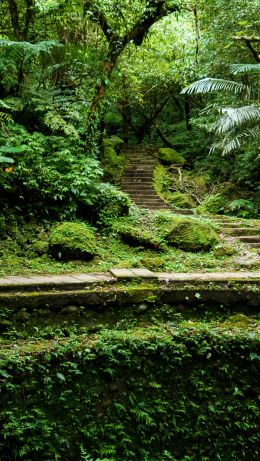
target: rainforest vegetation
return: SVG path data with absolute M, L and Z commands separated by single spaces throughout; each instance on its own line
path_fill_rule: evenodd
M 105 273 L 112 269 L 148 269 L 155 272 L 220 272 L 252 270 L 259 268 L 260 154 L 259 144 L 260 132 L 260 21 L 259 0 L 0 0 L 0 277 L 0 461 L 259 461 L 259 335 L 258 303 L 259 279 L 218 283 L 208 282 L 192 291 L 188 282 L 181 282 L 177 287 L 166 278 L 161 285 L 152 279 L 118 280 Z M 96 280 L 92 295 L 98 302 L 87 304 L 92 287 L 83 285 L 80 302 L 75 293 L 49 288 L 38 303 L 40 287 L 15 293 L 11 276 L 41 274 L 45 280 L 61 280 L 58 274 L 72 273 Z M 183 296 L 181 301 L 166 298 L 173 285 Z M 106 304 L 105 291 L 111 283 L 115 296 Z M 49 304 L 45 295 L 55 298 L 57 305 Z
M 134 0 L 130 2 L 107 0 L 84 1 L 78 0 L 2 0 L 1 5 L 0 32 L 0 166 L 1 214 L 0 219 L 1 249 L 5 270 L 10 272 L 46 270 L 62 271 L 62 266 L 49 264 L 47 247 L 50 229 L 58 222 L 83 222 L 101 235 L 110 234 L 115 220 L 130 213 L 130 223 L 138 224 L 143 220 L 148 233 L 151 219 L 136 208 L 128 196 L 120 191 L 121 182 L 128 160 L 122 152 L 123 143 L 153 146 L 162 152 L 154 172 L 154 186 L 157 193 L 170 207 L 193 209 L 197 216 L 217 213 L 256 219 L 259 214 L 259 65 L 259 27 L 257 1 L 245 2 L 238 0 L 229 4 L 223 0 L 214 1 L 166 0 Z M 101 269 L 111 253 L 120 255 L 109 261 L 109 266 L 122 262 L 124 249 L 112 239 L 101 241 Z M 172 167 L 173 163 L 184 164 L 184 171 L 178 173 Z

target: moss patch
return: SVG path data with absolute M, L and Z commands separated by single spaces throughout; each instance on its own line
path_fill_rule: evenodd
M 166 165 L 177 164 L 181 164 L 182 166 L 185 162 L 185 158 L 183 156 L 173 149 L 169 148 L 159 148 L 158 151 L 158 158 L 160 162 Z
M 52 230 L 49 237 L 49 252 L 54 258 L 63 260 L 78 259 L 91 259 L 97 251 L 95 235 L 93 229 L 83 223 L 65 222 L 64 223 L 56 225 Z
M 114 229 L 122 239 L 126 243 L 130 245 L 137 246 L 142 246 L 149 249 L 156 250 L 161 250 L 165 249 L 165 245 L 160 238 L 155 236 L 148 231 L 128 224 L 122 224 L 118 223 L 118 224 L 114 226 Z
M 167 235 L 167 239 L 170 244 L 179 248 L 185 251 L 197 252 L 198 251 L 208 251 L 218 243 L 219 239 L 216 233 L 211 225 L 201 222 L 189 219 L 184 219 L 178 218 L 169 234 Z
M 169 194 L 168 199 L 171 204 L 179 208 L 190 209 L 195 208 L 196 206 L 195 202 L 193 200 L 188 194 L 179 192 L 174 192 Z

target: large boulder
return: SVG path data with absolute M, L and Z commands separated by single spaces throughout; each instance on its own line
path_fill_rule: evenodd
M 124 223 L 125 224 L 119 223 L 114 224 L 114 231 L 116 231 L 123 241 L 131 246 L 142 246 L 142 247 L 154 250 L 161 250 L 165 249 L 165 245 L 161 238 L 154 235 L 150 232 L 146 230 L 136 226 Z
M 55 258 L 61 260 L 83 259 L 88 260 L 92 258 L 96 253 L 96 240 L 94 230 L 89 226 L 83 223 L 68 222 L 64 222 L 57 225 L 51 230 L 49 237 L 49 253 Z
M 214 229 L 211 225 L 207 223 L 185 218 L 178 218 L 173 224 L 172 230 L 168 234 L 166 238 L 170 245 L 172 245 L 182 250 L 192 252 L 207 251 L 219 243 L 219 238 Z

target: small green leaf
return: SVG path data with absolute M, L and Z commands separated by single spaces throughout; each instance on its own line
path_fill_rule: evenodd
M 57 377 L 62 381 L 66 381 L 65 376 L 61 373 L 57 373 Z

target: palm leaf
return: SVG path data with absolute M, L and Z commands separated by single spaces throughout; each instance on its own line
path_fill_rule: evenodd
M 182 90 L 180 94 L 189 94 L 204 93 L 208 93 L 216 91 L 227 91 L 236 94 L 240 93 L 247 88 L 242 83 L 238 83 L 230 80 L 217 79 L 213 78 L 206 78 L 201 80 L 194 82 L 187 87 Z
M 245 106 L 237 108 L 227 107 L 219 109 L 223 116 L 214 124 L 213 129 L 217 134 L 223 134 L 231 131 L 236 128 L 240 128 L 246 124 L 257 124 L 260 120 L 260 107 L 255 106 L 251 105 L 249 106 Z
M 239 74 L 251 73 L 255 74 L 260 73 L 260 64 L 234 64 L 230 66 L 231 70 L 234 75 Z

